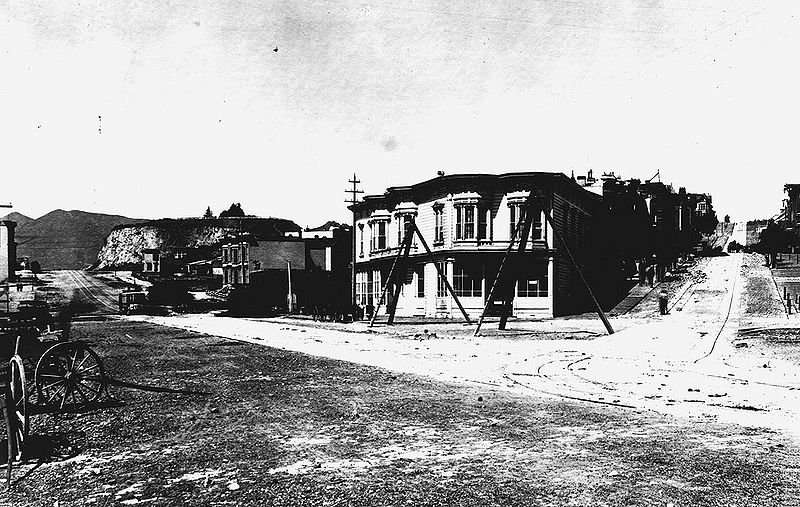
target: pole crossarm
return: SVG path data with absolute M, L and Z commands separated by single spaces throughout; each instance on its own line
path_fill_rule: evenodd
M 356 300 L 356 220 L 356 212 L 354 207 L 353 211 L 351 235 L 351 308 L 355 316 Z M 357 188 L 357 184 L 361 183 L 354 172 L 352 180 L 347 181 L 352 184 L 352 189 L 346 189 L 345 192 L 350 194 L 350 198 L 345 200 L 345 202 L 354 205 L 358 203 L 358 194 L 362 194 L 365 192 Z

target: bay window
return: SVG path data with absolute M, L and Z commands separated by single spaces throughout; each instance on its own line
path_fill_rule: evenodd
M 487 215 L 488 209 L 483 206 L 476 203 L 455 203 L 456 219 L 456 240 L 487 239 Z
M 513 237 L 515 231 L 525 206 L 523 203 L 510 203 L 509 206 L 510 213 L 509 230 L 509 237 Z M 534 240 L 545 239 L 545 229 L 543 225 L 543 212 L 541 211 L 535 214 L 532 221 L 530 239 Z M 520 229 L 519 234 L 523 233 Z
M 444 243 L 444 228 L 443 219 L 444 217 L 443 206 L 440 202 L 434 205 L 434 243 Z

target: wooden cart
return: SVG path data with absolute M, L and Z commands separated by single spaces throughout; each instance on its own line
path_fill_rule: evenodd
M 5 424 L 8 448 L 7 471 L 7 481 L 10 485 L 13 463 L 26 459 L 26 442 L 29 432 L 29 419 L 31 412 L 77 410 L 99 399 L 105 393 L 106 379 L 102 362 L 98 355 L 82 341 L 67 341 L 61 331 L 51 331 L 51 323 L 41 316 L 25 312 L 0 315 L 0 387 L 3 391 L 0 397 L 0 406 Z

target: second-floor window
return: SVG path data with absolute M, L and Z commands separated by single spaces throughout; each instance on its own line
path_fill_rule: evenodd
M 442 206 L 437 206 L 439 207 L 434 207 L 434 243 L 444 243 L 444 226 L 443 222 L 444 214 Z
M 363 224 L 359 224 L 359 255 L 362 256 L 364 255 L 364 228 Z
M 409 214 L 398 215 L 398 246 L 402 245 L 403 240 L 410 229 L 413 222 L 413 215 Z
M 229 261 L 229 253 L 227 248 L 223 248 L 223 262 L 226 263 Z
M 371 223 L 371 250 L 381 250 L 386 249 L 386 231 L 387 221 L 382 220 Z
M 232 250 L 231 248 L 232 259 L 233 264 L 238 263 L 238 249 L 234 248 Z
M 523 204 L 510 204 L 509 238 L 513 236 L 525 205 Z M 543 231 L 544 232 L 542 219 L 543 213 L 541 212 L 534 215 L 531 227 L 530 239 L 544 239 Z M 519 234 L 523 233 L 520 229 Z
M 487 231 L 486 210 L 482 207 L 475 204 L 465 204 L 461 205 L 456 205 L 456 240 L 486 239 Z
M 460 204 L 456 206 L 456 239 L 464 240 L 471 239 L 486 239 L 487 235 L 486 219 L 487 211 L 484 207 L 476 204 Z

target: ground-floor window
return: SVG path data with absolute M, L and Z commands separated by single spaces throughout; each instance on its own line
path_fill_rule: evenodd
M 446 276 L 447 278 L 446 263 L 444 262 L 437 262 L 438 268 L 437 280 L 437 297 L 447 297 L 447 290 L 445 282 Z
M 463 297 L 481 297 L 482 293 L 482 278 L 480 266 L 463 265 L 455 262 L 453 277 L 453 288 L 456 296 Z
M 517 297 L 548 297 L 548 281 L 547 264 L 534 268 L 529 274 L 521 276 L 518 280 L 517 289 Z
M 416 278 L 417 284 L 416 291 L 416 295 L 419 299 L 425 296 L 425 281 L 424 272 L 425 266 L 421 265 L 416 268 Z
M 378 270 L 370 270 L 356 273 L 356 296 L 357 302 L 363 305 L 369 305 L 376 306 L 379 300 L 383 289 L 381 272 Z
M 356 275 L 356 298 L 357 302 L 365 306 L 366 306 L 368 293 L 369 292 L 367 276 L 367 272 L 358 272 Z

